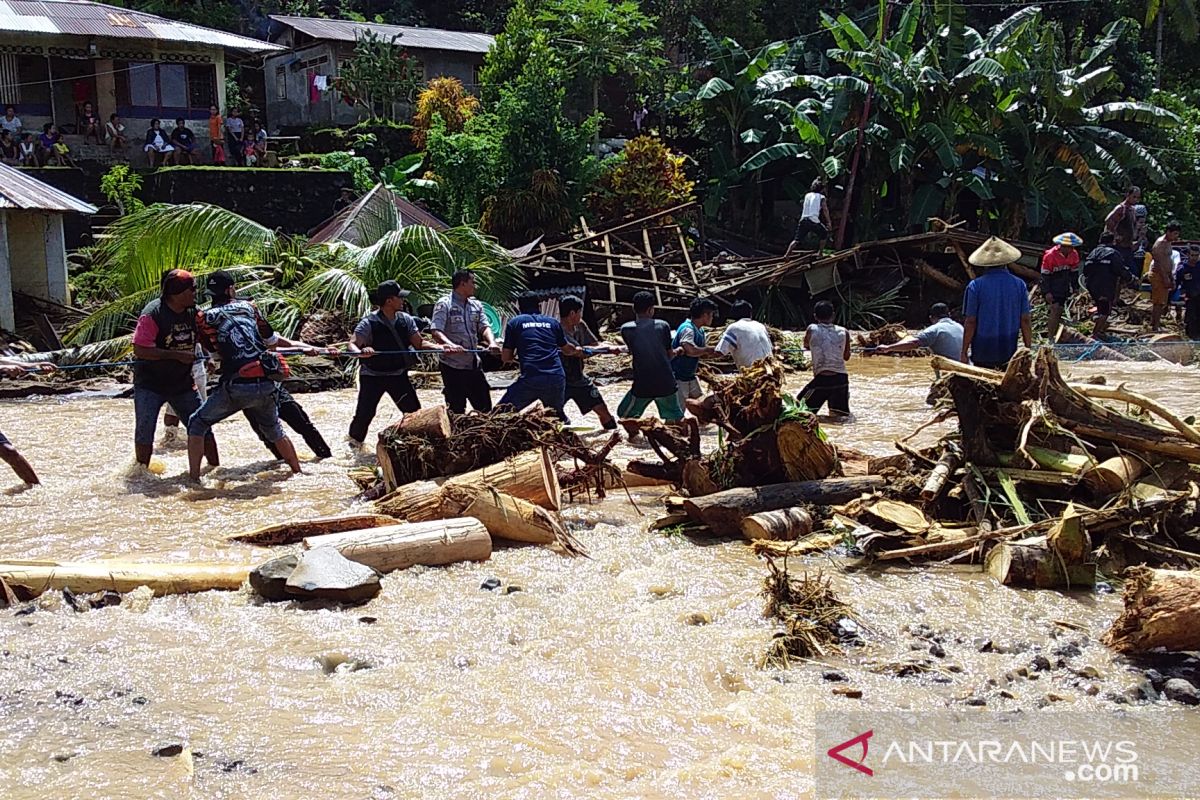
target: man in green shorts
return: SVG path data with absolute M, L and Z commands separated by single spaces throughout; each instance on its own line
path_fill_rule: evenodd
M 632 387 L 618 406 L 618 415 L 631 438 L 639 434 L 634 420 L 641 416 L 650 403 L 654 402 L 661 418 L 666 421 L 679 421 L 685 415 L 679 403 L 675 378 L 671 366 L 671 358 L 677 353 L 671 348 L 672 330 L 665 321 L 655 319 L 654 295 L 644 290 L 634 295 L 633 302 L 636 319 L 621 326 L 621 335 L 632 357 L 634 377 Z

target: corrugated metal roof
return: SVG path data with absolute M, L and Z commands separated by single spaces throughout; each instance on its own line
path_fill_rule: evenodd
M 40 180 L 18 169 L 0 163 L 0 209 L 37 210 L 71 213 L 93 214 L 97 213 L 97 208 Z
M 0 32 L 34 33 L 91 36 L 112 39 L 144 39 L 191 43 L 251 51 L 268 51 L 285 49 L 274 44 L 136 11 L 84 0 L 0 0 Z
M 485 53 L 494 45 L 494 37 L 485 33 L 451 31 L 442 29 L 414 27 L 318 18 L 271 15 L 271 19 L 317 39 L 354 42 L 362 31 L 370 31 L 385 39 L 400 35 L 399 44 L 411 48 L 462 52 Z

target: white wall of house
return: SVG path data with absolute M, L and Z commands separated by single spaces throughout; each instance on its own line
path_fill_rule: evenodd
M 63 303 L 67 302 L 67 265 L 62 215 L 58 213 L 14 210 L 6 211 L 9 285 L 9 296 L 15 291 Z
M 8 212 L 0 210 L 0 327 L 12 331 L 15 327 L 15 316 L 12 292 L 10 258 L 8 244 L 7 221 Z

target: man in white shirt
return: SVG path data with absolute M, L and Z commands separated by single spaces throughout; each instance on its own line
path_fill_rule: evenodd
M 785 253 L 785 258 L 790 256 L 794 250 L 802 246 L 810 233 L 816 234 L 818 241 L 816 251 L 820 252 L 824 246 L 832 226 L 827 204 L 824 194 L 824 182 L 818 178 L 811 183 L 810 192 L 804 196 L 801 215 L 792 240 Z
M 752 319 L 753 307 L 748 301 L 740 300 L 733 304 L 730 310 L 730 318 L 734 320 L 726 328 L 716 347 L 717 352 L 731 356 L 735 364 L 739 369 L 747 367 L 762 359 L 769 357 L 773 354 L 773 346 L 766 326 Z
M 5 114 L 0 120 L 0 129 L 7 131 L 11 134 L 13 141 L 18 141 L 19 137 L 22 132 L 22 121 L 16 114 L 14 106 L 9 105 L 5 107 Z

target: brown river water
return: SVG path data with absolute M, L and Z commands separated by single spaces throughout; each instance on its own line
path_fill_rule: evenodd
M 636 490 L 642 517 L 619 492 L 597 505 L 572 505 L 564 515 L 591 557 L 570 559 L 535 547 L 497 549 L 490 562 L 392 573 L 377 600 L 356 609 L 261 603 L 245 590 L 127 601 L 120 606 L 76 614 L 55 594 L 42 597 L 33 613 L 0 612 L 0 797 L 11 798 L 441 798 L 786 798 L 813 794 L 813 729 L 839 708 L 930 709 L 957 707 L 973 692 L 988 698 L 984 714 L 1015 707 L 1034 713 L 1048 701 L 1092 714 L 1099 728 L 1114 713 L 1143 715 L 1148 726 L 1187 732 L 1161 744 L 1186 771 L 1194 762 L 1200 715 L 1176 705 L 1117 705 L 1112 699 L 1141 678 L 1096 642 L 1120 608 L 1119 595 L 1013 591 L 965 568 L 845 573 L 831 557 L 809 558 L 853 605 L 867 629 L 867 644 L 829 662 L 778 670 L 757 667 L 776 626 L 762 617 L 764 565 L 740 541 L 704 545 L 647 531 L 662 490 Z M 0 426 L 42 475 L 43 487 L 21 491 L 1 467 L 0 556 L 4 558 L 265 561 L 270 550 L 223 543 L 221 536 L 279 521 L 357 510 L 346 468 L 373 460 L 343 444 L 354 392 L 343 390 L 299 398 L 335 449 L 334 459 L 305 463 L 306 474 L 288 480 L 238 417 L 217 427 L 224 464 L 197 489 L 184 484 L 185 451 L 161 449 L 162 476 L 132 467 L 132 402 L 104 397 L 38 398 L 0 403 Z M 927 418 L 928 365 L 919 359 L 853 360 L 853 423 L 828 427 L 834 441 L 879 455 Z M 1148 364 L 1072 367 L 1074 378 L 1102 371 L 1188 414 L 1200 405 L 1200 370 Z M 928 647 L 909 632 L 922 622 L 942 637 L 950 672 L 898 678 L 869 669 Z M 1065 668 L 1011 685 L 1013 700 L 996 696 L 1005 673 L 1066 642 L 1079 643 L 1068 667 L 1096 669 L 1085 679 Z M 833 696 L 821 672 L 834 667 L 865 693 L 861 700 Z M 154 757 L 154 748 L 186 744 L 194 760 Z M 524 589 L 509 595 L 479 589 L 489 576 Z M 979 653 L 981 638 L 1013 653 Z M 623 444 L 619 456 L 645 456 L 647 450 Z M 969 783 L 964 789 L 992 795 L 997 787 Z M 613 408 L 625 387 L 603 389 Z M 694 614 L 708 615 L 712 624 L 688 624 Z

